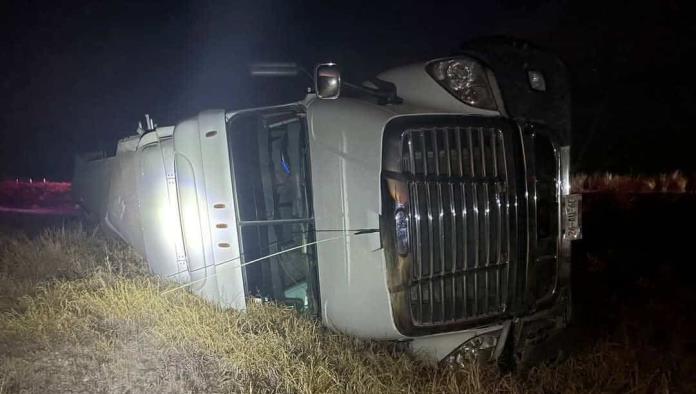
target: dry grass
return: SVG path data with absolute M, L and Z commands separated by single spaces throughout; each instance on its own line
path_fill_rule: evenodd
M 34 239 L 5 235 L 0 240 L 0 392 L 158 392 L 405 393 L 444 392 L 472 393 L 493 392 L 665 392 L 670 385 L 669 375 L 653 365 L 641 365 L 637 352 L 629 348 L 627 343 L 603 341 L 555 367 L 544 366 L 531 370 L 527 377 L 501 376 L 494 368 L 473 366 L 459 370 L 438 369 L 391 345 L 357 340 L 325 330 L 315 322 L 287 309 L 271 305 L 255 305 L 246 313 L 220 310 L 184 290 L 162 294 L 170 286 L 144 274 L 142 262 L 125 246 L 79 229 L 49 231 Z
M 654 192 L 667 193 L 691 193 L 696 192 L 696 174 L 685 174 L 678 170 L 668 173 L 664 173 L 656 175 L 620 175 L 607 172 L 603 173 L 588 174 L 580 173 L 573 176 L 571 182 L 571 188 L 573 192 L 607 192 L 644 193 Z

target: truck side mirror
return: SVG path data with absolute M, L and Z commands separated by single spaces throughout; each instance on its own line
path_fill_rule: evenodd
M 339 97 L 341 88 L 341 79 L 340 72 L 337 65 L 334 63 L 324 63 L 316 65 L 314 76 L 315 92 L 320 99 L 335 99 Z

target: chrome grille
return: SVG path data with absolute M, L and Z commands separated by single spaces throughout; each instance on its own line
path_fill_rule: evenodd
M 413 323 L 422 326 L 458 322 L 496 315 L 506 311 L 510 297 L 511 235 L 511 200 L 514 193 L 509 184 L 506 145 L 503 131 L 494 127 L 429 127 L 408 129 L 401 134 L 401 158 L 402 171 L 408 179 L 412 263 L 409 284 L 409 300 Z

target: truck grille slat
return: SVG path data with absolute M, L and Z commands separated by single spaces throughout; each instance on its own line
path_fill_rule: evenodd
M 434 252 L 435 240 L 433 236 L 433 221 L 432 212 L 433 206 L 431 196 L 431 185 L 427 183 L 425 184 L 426 190 L 426 199 L 427 205 L 424 207 L 427 215 L 428 229 L 428 243 L 424 245 L 429 252 L 429 256 L 427 270 L 428 275 L 432 278 L 432 274 L 434 269 Z M 428 311 L 431 321 L 434 314 L 434 304 L 433 281 L 432 280 L 428 282 L 429 290 L 429 299 Z
M 467 243 L 468 236 L 467 223 L 468 218 L 467 215 L 465 186 L 463 183 L 458 185 L 459 193 L 458 192 L 459 202 L 459 211 L 461 214 L 459 218 L 459 225 L 461 236 L 458 240 L 458 244 L 461 245 L 461 249 L 462 251 L 460 260 L 455 262 L 458 271 L 466 270 L 468 266 L 468 253 L 469 249 Z M 461 275 L 460 280 L 462 291 L 462 295 L 458 298 L 461 300 L 462 308 L 462 315 L 467 315 L 469 310 L 468 306 L 467 297 L 466 295 L 468 290 L 466 280 L 466 276 Z
M 495 186 L 493 200 L 494 198 L 494 206 L 496 214 L 495 219 L 495 234 L 494 239 L 496 240 L 495 251 L 495 263 L 500 265 L 501 259 L 501 240 L 502 216 L 500 202 L 500 189 L 498 185 Z M 491 134 L 491 143 L 493 170 L 493 176 L 498 177 L 498 160 L 497 145 L 495 135 Z M 500 304 L 502 296 L 501 291 L 501 285 L 500 270 L 496 270 L 495 275 L 495 283 L 496 287 L 495 298 L 495 304 Z
M 415 225 L 416 242 L 413 244 L 416 250 L 414 254 L 419 261 L 423 261 L 423 244 L 421 224 L 419 187 L 418 183 L 409 183 L 409 193 L 411 197 L 411 215 L 412 221 Z M 419 281 L 417 288 L 411 289 L 411 299 L 417 300 L 417 316 L 423 316 L 423 301 L 424 299 L 422 285 Z M 417 173 L 415 154 L 415 143 L 411 134 L 408 138 L 409 162 L 411 173 Z M 411 268 L 413 277 L 423 277 L 422 264 L 413 264 Z M 412 293 L 415 289 L 416 293 Z
M 490 262 L 490 248 L 491 244 L 490 229 L 490 209 L 488 184 L 484 184 L 482 185 L 483 215 L 483 225 L 484 241 L 483 245 L 484 257 L 484 264 L 487 268 Z M 481 175 L 486 178 L 487 168 L 489 163 L 486 159 L 486 154 L 485 150 L 486 146 L 482 127 L 478 127 L 478 134 L 479 138 L 478 140 L 481 153 Z M 483 306 L 484 312 L 487 312 L 489 307 L 489 297 L 490 293 L 489 285 L 490 281 L 488 269 L 485 272 Z
M 402 171 L 409 176 L 408 188 L 410 196 L 411 233 L 413 234 L 410 291 L 411 314 L 416 325 L 432 325 L 470 320 L 502 313 L 507 306 L 511 254 L 510 250 L 509 197 L 512 192 L 509 188 L 505 146 L 502 130 L 488 127 L 433 127 L 405 130 L 402 135 Z
M 511 231 L 510 224 L 510 199 L 511 192 L 509 188 L 502 188 L 504 192 L 500 194 L 504 197 L 503 205 L 505 210 L 504 219 L 501 221 L 504 223 L 504 227 L 501 232 L 501 242 L 502 246 L 501 257 L 501 261 L 508 261 L 511 257 L 511 240 L 510 235 Z M 509 286 L 504 286 L 503 283 L 510 283 L 510 268 L 511 264 L 507 264 L 505 271 L 504 281 L 501 285 L 501 289 L 502 297 L 501 301 L 503 309 L 505 309 L 505 303 L 509 298 Z M 505 144 L 501 143 L 499 151 L 500 153 L 500 163 L 502 166 L 502 175 L 505 179 L 509 179 L 508 176 L 507 153 Z
M 478 195 L 477 184 L 471 183 L 468 185 L 471 189 L 471 222 L 471 229 L 472 241 L 467 240 L 467 242 L 473 245 L 473 254 L 474 268 L 479 268 L 480 242 L 479 219 Z M 470 166 L 469 167 L 469 175 L 476 176 L 476 170 L 475 161 L 476 151 L 473 144 L 473 129 L 467 128 L 468 147 L 467 145 Z M 479 313 L 478 302 L 479 298 L 478 295 L 479 285 L 478 281 L 479 273 L 477 272 L 473 274 L 473 314 L 476 315 Z
M 440 203 L 439 208 L 439 216 L 438 220 L 439 224 L 439 232 L 440 259 L 439 272 L 442 273 L 445 271 L 445 242 L 448 238 L 444 236 L 444 211 L 443 207 L 445 202 L 443 198 L 442 189 L 442 183 L 437 185 L 439 199 Z M 445 294 L 445 288 L 444 281 L 441 279 L 440 284 L 441 299 L 440 297 L 440 316 L 441 320 L 445 320 L 446 307 Z
M 454 194 L 455 186 L 452 182 L 448 182 L 449 202 L 449 216 L 450 224 L 449 228 L 450 238 L 450 257 L 447 261 L 451 263 L 449 269 L 452 274 L 450 287 L 452 288 L 446 293 L 455 295 L 451 297 L 451 308 L 450 313 L 447 317 L 447 320 L 453 319 L 457 314 L 456 280 L 457 260 L 458 256 L 457 249 L 458 234 L 456 221 L 457 219 Z M 445 128 L 445 145 L 448 174 L 451 178 L 453 174 L 453 169 L 451 153 L 451 138 L 452 136 L 450 128 Z

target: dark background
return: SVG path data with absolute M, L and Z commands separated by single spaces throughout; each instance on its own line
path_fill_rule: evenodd
M 691 153 L 696 131 L 690 122 L 696 99 L 694 68 L 696 28 L 684 1 L 659 0 L 618 4 L 606 1 L 531 1 L 521 5 L 512 0 L 435 3 L 357 1 L 340 3 L 287 1 L 221 2 L 100 2 L 74 1 L 67 5 L 41 1 L 4 2 L 0 5 L 2 56 L 0 63 L 0 177 L 45 177 L 53 179 L 70 179 L 74 153 L 95 150 L 113 150 L 116 139 L 132 134 L 144 113 L 151 113 L 159 124 L 170 124 L 208 108 L 236 108 L 279 103 L 303 98 L 304 81 L 254 80 L 247 76 L 247 63 L 261 60 L 292 60 L 309 66 L 316 62 L 332 60 L 341 64 L 348 78 L 357 82 L 389 67 L 453 53 L 468 39 L 486 35 L 508 35 L 529 40 L 558 53 L 571 69 L 574 100 L 574 170 L 647 173 L 680 169 L 689 173 L 696 169 Z

